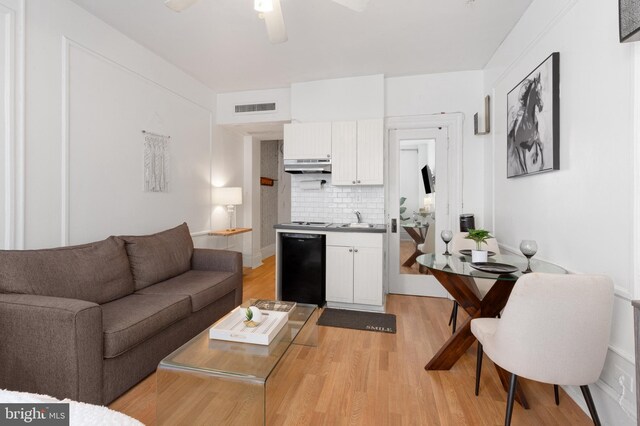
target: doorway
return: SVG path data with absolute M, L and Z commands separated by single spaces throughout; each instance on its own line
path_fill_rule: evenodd
M 461 183 L 458 154 L 459 127 L 460 121 L 453 117 L 439 123 L 434 120 L 404 122 L 400 119 L 388 122 L 388 184 L 387 211 L 391 220 L 388 243 L 389 293 L 438 297 L 446 297 L 447 293 L 434 277 L 417 263 L 416 258 L 424 253 L 443 252 L 445 247 L 439 236 L 442 230 L 453 229 L 453 220 L 460 210 Z M 394 219 L 396 224 L 394 233 Z

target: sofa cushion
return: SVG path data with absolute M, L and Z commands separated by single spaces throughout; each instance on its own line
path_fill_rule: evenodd
M 40 250 L 20 250 L 0 251 L 0 292 L 38 295 L 78 299 L 100 304 L 131 294 L 135 290 L 124 242 L 116 237 L 111 237 L 105 240 L 82 245 Z
M 134 279 L 136 291 L 148 286 L 182 274 L 191 268 L 191 259 L 193 252 L 193 242 L 187 224 L 183 223 L 179 226 L 156 234 L 143 236 L 122 236 L 126 243 L 126 249 Z
M 137 292 L 137 294 L 173 294 L 190 296 L 191 302 L 191 310 L 195 312 L 214 302 L 235 289 L 238 285 L 237 281 L 241 279 L 240 274 L 235 274 L 231 272 L 213 271 L 200 271 L 192 270 L 178 276 L 157 284 L 145 288 Z
M 113 358 L 119 355 L 156 334 L 174 323 L 190 315 L 191 311 L 189 298 L 183 295 L 165 294 L 133 294 L 102 305 L 102 315 L 104 335 L 104 358 Z

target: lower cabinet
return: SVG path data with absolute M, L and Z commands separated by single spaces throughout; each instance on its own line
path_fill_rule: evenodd
M 327 302 L 334 302 L 346 304 L 382 306 L 384 301 L 383 282 L 383 234 L 376 234 L 341 233 L 343 234 L 328 234 L 326 249 L 326 296 Z

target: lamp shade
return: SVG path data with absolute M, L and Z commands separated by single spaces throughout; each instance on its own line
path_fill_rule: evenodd
M 242 205 L 242 187 L 214 187 L 213 190 L 213 203 L 217 205 Z

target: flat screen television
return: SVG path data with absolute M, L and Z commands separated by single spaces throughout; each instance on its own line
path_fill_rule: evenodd
M 425 194 L 430 194 L 435 192 L 434 181 L 433 176 L 430 169 L 428 165 L 425 165 L 421 170 L 424 186 L 425 190 Z

